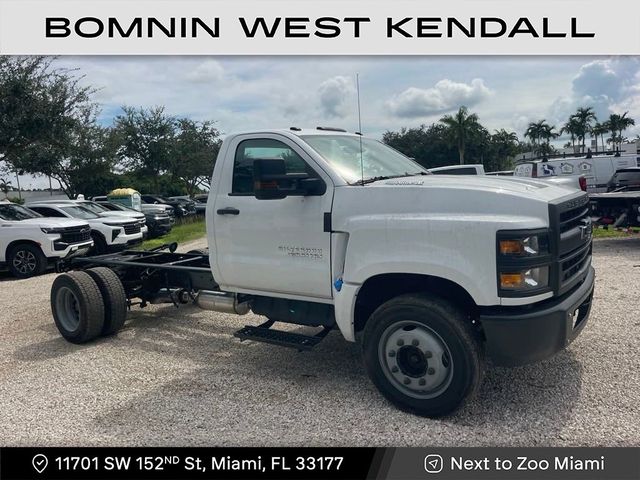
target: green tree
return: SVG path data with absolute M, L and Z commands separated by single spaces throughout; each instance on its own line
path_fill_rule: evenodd
M 560 135 L 555 131 L 556 127 L 548 124 L 544 119 L 540 121 L 530 123 L 524 135 L 531 140 L 534 147 L 534 152 L 538 155 L 546 155 L 552 153 L 554 150 L 550 144 L 551 140 L 556 138 Z
M 446 134 L 450 142 L 457 147 L 458 151 L 460 164 L 465 164 L 465 151 L 468 143 L 474 135 L 478 134 L 480 128 L 478 116 L 475 114 L 469 114 L 467 107 L 463 106 L 453 115 L 446 115 L 440 119 L 440 122 L 445 125 L 447 129 Z
M 590 130 L 591 135 L 595 138 L 596 142 L 596 153 L 598 150 L 598 142 L 599 136 L 602 140 L 602 149 L 603 153 L 606 149 L 605 146 L 605 142 L 604 135 L 609 132 L 609 127 L 606 122 L 602 123 L 597 123 L 591 127 L 591 132 Z
M 497 171 L 510 169 L 514 158 L 520 150 L 520 143 L 516 132 L 510 132 L 504 129 L 494 131 L 490 138 L 490 154 L 483 163 L 487 171 Z
M 211 121 L 199 122 L 185 118 L 177 119 L 177 133 L 173 149 L 174 155 L 173 160 L 172 173 L 184 183 L 186 190 L 189 195 L 195 194 L 200 186 L 204 186 L 208 188 L 210 179 L 221 142 L 219 132 Z
M 571 143 L 574 153 L 576 153 L 576 141 L 578 137 L 580 129 L 580 124 L 579 126 L 578 120 L 571 116 L 569 119 L 561 129 L 559 133 L 566 133 L 570 135 Z
M 614 148 L 619 148 L 623 141 L 623 132 L 630 127 L 635 125 L 635 120 L 627 116 L 629 112 L 625 112 L 624 114 L 611 114 L 606 124 L 608 127 L 612 137 L 608 140 L 613 144 Z
M 0 57 L 0 155 L 16 171 L 49 176 L 59 181 L 64 192 L 72 198 L 83 190 L 83 186 L 96 183 L 98 176 L 110 170 L 112 158 L 104 150 L 103 133 L 96 123 L 98 108 L 91 100 L 94 88 L 81 85 L 83 77 L 74 70 L 56 68 L 53 64 L 53 59 L 41 57 Z
M 174 159 L 174 151 L 176 132 L 176 122 L 174 118 L 165 114 L 164 107 L 156 107 L 148 109 L 124 106 L 122 115 L 117 116 L 114 122 L 114 137 L 117 144 L 117 155 L 123 167 L 127 169 L 137 171 L 154 179 L 163 173 L 171 170 Z M 154 183 L 157 189 L 158 183 Z
M 95 118 L 96 108 L 90 99 L 94 88 L 80 85 L 83 77 L 77 75 L 75 70 L 57 68 L 53 66 L 53 59 L 42 57 L 0 57 L 0 158 L 10 165 L 13 170 L 36 174 L 50 175 L 60 173 L 59 164 L 73 151 L 78 132 L 85 123 Z
M 574 119 L 577 130 L 576 135 L 581 145 L 581 151 L 585 153 L 586 135 L 591 132 L 592 123 L 598 120 L 592 107 L 580 107 L 575 114 L 571 116 L 570 120 Z
M 436 123 L 428 126 L 424 124 L 414 128 L 402 128 L 398 131 L 388 131 L 383 134 L 382 141 L 395 149 L 412 158 L 426 168 L 430 168 L 452 164 L 457 154 L 456 148 L 452 146 L 446 137 L 447 129 L 443 124 Z

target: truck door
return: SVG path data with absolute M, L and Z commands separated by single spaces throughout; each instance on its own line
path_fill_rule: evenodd
M 212 214 L 215 234 L 216 255 L 221 284 L 239 291 L 268 292 L 323 298 L 331 298 L 330 246 L 331 234 L 324 229 L 324 213 L 331 212 L 333 186 L 329 178 L 302 149 L 289 139 L 278 134 L 266 134 L 258 138 L 254 136 L 239 136 L 229 146 L 228 155 L 223 168 Z M 264 158 L 281 158 L 285 160 L 287 173 L 305 173 L 322 179 L 327 187 L 324 194 L 311 196 L 289 196 L 283 199 L 257 200 L 253 192 L 253 160 Z

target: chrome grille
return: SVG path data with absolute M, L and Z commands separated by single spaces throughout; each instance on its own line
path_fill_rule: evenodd
M 582 195 L 550 205 L 550 219 L 553 238 L 553 249 L 557 262 L 554 266 L 554 281 L 556 291 L 561 294 L 571 289 L 581 281 L 591 262 L 592 228 L 587 194 Z
M 140 223 L 136 223 L 134 224 L 130 224 L 124 225 L 124 228 L 125 234 L 129 235 L 133 234 L 138 233 L 141 231 L 141 227 Z

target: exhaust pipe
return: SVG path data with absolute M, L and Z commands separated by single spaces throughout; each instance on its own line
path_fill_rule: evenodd
M 244 315 L 249 312 L 250 307 L 248 302 L 238 302 L 237 295 L 232 293 L 225 293 L 201 290 L 198 293 L 195 300 L 197 306 L 202 309 L 233 314 Z
M 159 295 L 152 299 L 151 299 L 149 303 L 154 304 L 165 304 L 169 303 L 178 304 L 187 304 L 192 299 L 188 292 L 184 289 L 173 289 L 168 291 L 166 290 L 162 291 Z

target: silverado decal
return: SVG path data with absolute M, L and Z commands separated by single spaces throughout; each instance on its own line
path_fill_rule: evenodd
M 282 245 L 277 248 L 280 252 L 293 257 L 303 257 L 320 260 L 323 259 L 323 249 L 319 248 L 300 247 L 294 246 L 284 246 Z

